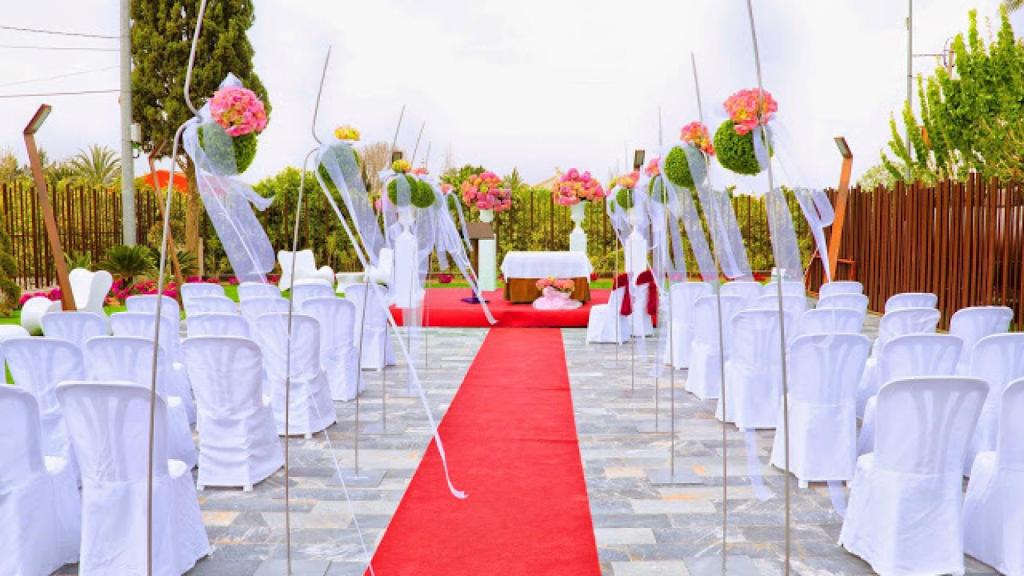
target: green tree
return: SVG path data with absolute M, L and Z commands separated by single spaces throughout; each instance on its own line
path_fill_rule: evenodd
M 104 188 L 111 188 L 118 179 L 120 167 L 120 160 L 115 152 L 107 146 L 91 145 L 87 150 L 82 150 L 68 161 L 73 171 L 72 179 L 78 184 L 91 187 Z
M 134 117 L 142 126 L 143 148 L 154 160 L 170 156 L 172 149 L 172 140 L 178 126 L 193 117 L 183 101 L 182 92 L 192 36 L 195 29 L 199 2 L 180 0 L 132 0 L 132 34 L 133 56 L 132 84 Z M 254 51 L 246 35 L 254 20 L 253 0 L 219 0 L 208 5 L 199 41 L 191 88 L 191 100 L 198 108 L 214 92 L 228 73 L 232 73 L 264 100 L 269 114 L 270 106 L 264 86 L 254 71 L 252 62 Z M 197 254 L 200 234 L 201 199 L 195 191 L 194 170 L 190 160 L 183 152 L 179 157 L 180 166 L 189 177 L 189 190 L 186 208 L 184 249 Z
M 893 176 L 883 164 L 876 164 L 863 173 L 857 181 L 857 185 L 863 189 L 868 190 L 873 190 L 879 186 L 886 187 L 890 187 L 894 184 L 895 180 Z
M 15 280 L 17 273 L 17 266 L 12 254 L 12 244 L 9 237 L 4 229 L 0 226 L 0 316 L 7 316 L 17 305 L 22 292 Z

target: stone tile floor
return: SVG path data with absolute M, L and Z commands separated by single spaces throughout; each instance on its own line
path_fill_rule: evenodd
M 630 348 L 607 345 L 586 345 L 582 328 L 563 331 L 582 455 L 602 572 L 606 576 L 641 576 L 718 574 L 722 516 L 721 427 L 713 417 L 714 401 L 701 402 L 683 390 L 685 372 L 676 372 L 676 467 L 695 473 L 701 484 L 684 486 L 654 486 L 647 478 L 648 471 L 669 468 L 670 434 L 637 432 L 637 426 L 654 424 L 655 380 L 653 373 L 653 342 L 637 357 L 635 390 L 631 390 Z M 312 439 L 291 439 L 292 558 L 330 560 L 329 575 L 361 576 L 367 560 L 352 520 L 354 511 L 370 554 L 380 539 L 431 437 L 421 402 L 405 394 L 405 368 L 388 369 L 388 426 L 406 426 L 404 435 L 360 436 L 361 469 L 387 472 L 378 487 L 350 487 L 351 509 L 340 486 L 333 482 L 334 468 L 328 441 L 321 432 Z M 245 576 L 253 574 L 264 559 L 285 557 L 284 474 L 279 472 L 249 492 L 212 488 L 198 494 L 213 552 L 189 573 L 194 575 Z M 736 568 L 744 555 L 754 574 L 782 574 L 784 552 L 783 475 L 768 464 L 773 434 L 769 431 L 758 432 L 759 469 L 773 498 L 760 502 L 749 485 L 744 437 L 732 427 L 728 430 L 729 496 L 729 556 Z M 823 484 L 800 490 L 792 481 L 792 568 L 795 575 L 871 575 L 870 566 L 835 545 L 841 524 Z M 428 366 L 419 370 L 434 417 L 441 419 L 487 331 L 475 329 L 430 329 Z M 354 465 L 355 403 L 337 403 L 339 423 L 328 429 L 333 453 L 345 470 Z M 367 372 L 368 390 L 360 402 L 360 427 L 381 423 L 381 373 Z M 658 380 L 659 428 L 669 429 L 671 391 L 666 370 Z M 968 558 L 968 574 L 992 574 L 988 568 Z M 877 331 L 877 318 L 869 321 L 868 333 Z M 711 563 L 711 572 L 701 571 L 701 563 Z M 70 565 L 60 574 L 75 574 Z

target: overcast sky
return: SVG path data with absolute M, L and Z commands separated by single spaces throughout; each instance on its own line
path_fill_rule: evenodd
M 300 161 L 313 144 L 308 131 L 323 57 L 329 44 L 334 46 L 321 113 L 321 132 L 345 122 L 361 128 L 364 141 L 390 140 L 402 104 L 408 105 L 398 144 L 410 153 L 422 123 L 427 123 L 418 157 L 430 146 L 430 167 L 439 170 L 449 152 L 455 163 L 479 163 L 503 175 L 516 166 L 529 182 L 542 181 L 557 168 L 587 168 L 603 178 L 626 163 L 626 149 L 645 148 L 652 154 L 659 148 L 659 105 L 665 145 L 677 140 L 680 127 L 698 116 L 689 56 L 693 50 L 699 67 L 705 114 L 712 129 L 723 119 L 722 101 L 735 90 L 756 86 L 751 42 L 743 0 L 439 0 L 428 2 L 413 0 L 256 0 L 256 23 L 249 33 L 256 53 L 255 65 L 275 107 L 254 164 L 243 178 L 253 181 Z M 893 0 L 755 0 L 765 86 L 779 102 L 778 125 L 786 135 L 780 157 L 784 180 L 805 185 L 831 186 L 837 177 L 839 158 L 831 137 L 845 134 L 855 154 L 854 177 L 878 162 L 878 155 L 888 138 L 888 118 L 905 97 L 906 51 L 906 3 Z M 95 142 L 119 149 L 117 94 L 0 100 L 0 144 L 25 157 L 20 131 L 39 103 L 47 100 L 55 110 L 37 140 L 54 156 L 65 156 Z M 117 88 L 117 52 L 19 50 L 0 46 L 0 94 Z M 4 25 L 117 34 L 117 0 L 6 0 Z M 915 7 L 915 53 L 938 52 L 949 37 L 966 28 L 969 8 L 997 23 L 997 0 L 917 0 Z M 117 47 L 116 41 L 57 37 L 0 30 L 0 45 Z M 930 72 L 936 61 L 919 57 L 915 71 Z M 754 190 L 765 185 L 758 179 L 743 179 L 740 189 Z M 89 74 L 29 83 L 23 81 L 85 71 Z

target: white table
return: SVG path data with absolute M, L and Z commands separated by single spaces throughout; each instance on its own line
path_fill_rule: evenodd
M 501 269 L 506 280 L 505 293 L 506 300 L 519 303 L 531 302 L 540 295 L 534 283 L 539 279 L 551 277 L 573 279 L 578 284 L 573 292 L 573 298 L 584 302 L 589 300 L 589 278 L 593 268 L 587 256 L 580 252 L 529 252 L 517 251 L 507 253 L 503 261 Z

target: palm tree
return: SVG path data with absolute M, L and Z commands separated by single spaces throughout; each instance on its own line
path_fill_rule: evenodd
M 76 183 L 91 187 L 110 188 L 114 183 L 120 169 L 120 160 L 113 150 L 105 146 L 92 145 L 86 150 L 82 150 L 70 159 L 70 163 L 73 169 L 73 175 Z

